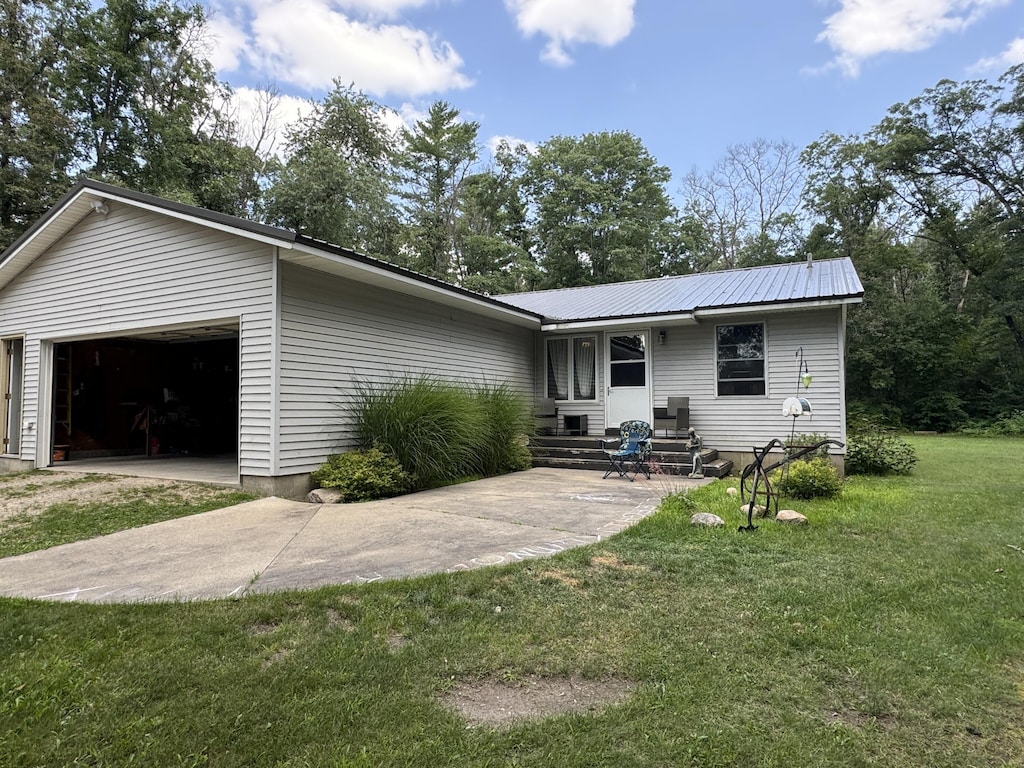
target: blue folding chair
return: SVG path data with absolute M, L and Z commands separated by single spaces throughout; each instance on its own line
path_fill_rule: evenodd
M 600 440 L 603 449 L 607 454 L 610 465 L 604 475 L 603 480 L 616 471 L 620 477 L 626 477 L 632 482 L 638 474 L 642 473 L 650 480 L 650 471 L 648 463 L 652 450 L 652 432 L 650 424 L 644 421 L 634 420 L 620 423 L 620 436 L 618 440 Z M 629 471 L 633 471 L 633 476 L 629 477 Z

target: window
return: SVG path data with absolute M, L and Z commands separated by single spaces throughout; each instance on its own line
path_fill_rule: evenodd
M 646 383 L 645 335 L 641 333 L 611 337 L 609 346 L 610 364 L 610 387 L 643 387 Z
M 743 395 L 766 395 L 765 374 L 764 324 L 730 325 L 716 326 L 716 343 L 718 395 L 722 396 Z
M 553 397 L 558 400 L 595 400 L 596 336 L 561 338 L 547 340 L 547 397 Z

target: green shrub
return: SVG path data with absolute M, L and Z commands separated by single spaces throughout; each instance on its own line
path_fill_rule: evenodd
M 849 433 L 868 433 L 878 431 L 887 432 L 901 427 L 900 410 L 892 406 L 882 405 L 860 401 L 854 401 L 847 404 L 847 424 Z
M 489 475 L 529 467 L 528 453 L 521 439 L 529 427 L 529 411 L 523 397 L 506 385 L 467 385 L 425 375 L 404 377 L 381 383 L 363 383 L 358 386 L 353 409 L 360 442 L 364 446 L 377 446 L 395 457 L 412 478 L 413 487 L 418 489 L 436 487 L 472 475 Z
M 961 428 L 958 432 L 962 434 L 977 436 L 987 436 L 992 437 L 997 436 L 1024 437 L 1024 412 L 1019 410 L 1001 417 L 990 423 L 973 423 Z
M 818 457 L 808 461 L 799 460 L 792 462 L 782 469 L 776 483 L 776 488 L 782 495 L 798 499 L 833 498 L 839 494 L 842 488 L 842 482 L 836 469 L 828 459 Z
M 375 447 L 370 449 L 331 455 L 322 466 L 312 473 L 313 479 L 322 487 L 339 489 L 342 493 L 342 499 L 346 502 L 367 501 L 395 496 L 410 491 L 411 479 L 396 458 Z
M 909 474 L 918 460 L 912 446 L 896 436 L 879 432 L 869 433 L 852 435 L 848 438 L 845 465 L 847 474 L 877 475 L 894 474 Z

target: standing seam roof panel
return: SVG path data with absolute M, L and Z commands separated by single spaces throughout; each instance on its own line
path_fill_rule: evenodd
M 802 301 L 837 300 L 862 297 L 863 288 L 849 258 L 793 263 L 572 288 L 504 295 L 496 298 L 515 307 L 539 313 L 550 320 L 573 321 L 692 312 L 697 310 Z

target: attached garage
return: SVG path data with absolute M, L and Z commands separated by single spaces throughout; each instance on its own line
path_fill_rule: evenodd
M 239 337 L 237 325 L 222 325 L 58 343 L 53 347 L 54 377 L 52 401 L 53 455 L 54 462 L 113 456 L 237 456 L 239 437 Z
M 309 488 L 310 474 L 331 453 L 354 444 L 355 434 L 338 410 L 362 381 L 411 372 L 436 373 L 470 380 L 507 382 L 529 398 L 534 389 L 533 350 L 540 318 L 491 299 L 301 235 L 84 179 L 0 257 L 0 344 L 10 352 L 0 373 L 13 398 L 0 414 L 0 431 L 7 440 L 0 455 L 0 472 L 61 464 L 100 471 L 119 463 L 185 477 L 219 477 L 260 493 L 300 497 Z

